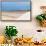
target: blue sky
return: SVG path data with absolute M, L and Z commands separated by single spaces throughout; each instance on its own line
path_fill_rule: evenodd
M 2 2 L 2 11 L 11 11 L 22 10 L 30 10 L 30 2 Z M 1 3 L 0 1 L 0 5 L 1 7 Z M 0 6 L 0 10 L 1 12 L 1 8 Z
M 10 1 L 21 2 L 27 2 L 31 0 L 1 0 L 4 1 Z

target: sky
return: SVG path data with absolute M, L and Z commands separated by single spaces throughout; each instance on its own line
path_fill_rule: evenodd
M 0 0 L 3 1 L 10 1 L 21 2 L 27 2 L 31 0 Z
M 0 4 L 0 12 L 1 10 L 2 9 L 2 11 L 10 11 L 21 10 L 30 10 L 30 2 L 2 2 L 2 8 L 1 7 L 1 1 Z

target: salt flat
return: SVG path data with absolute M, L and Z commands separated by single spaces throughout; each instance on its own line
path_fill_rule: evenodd
M 31 11 L 17 11 L 13 12 L 2 12 L 2 20 L 17 20 L 17 19 L 22 17 L 20 16 L 24 16 L 23 15 L 26 16 L 27 16 L 28 12 L 29 12 Z M 30 14 L 31 13 L 29 13 L 29 14 Z M 25 14 L 26 15 L 24 15 L 24 14 Z M 28 16 L 29 16 L 29 15 L 28 14 Z

